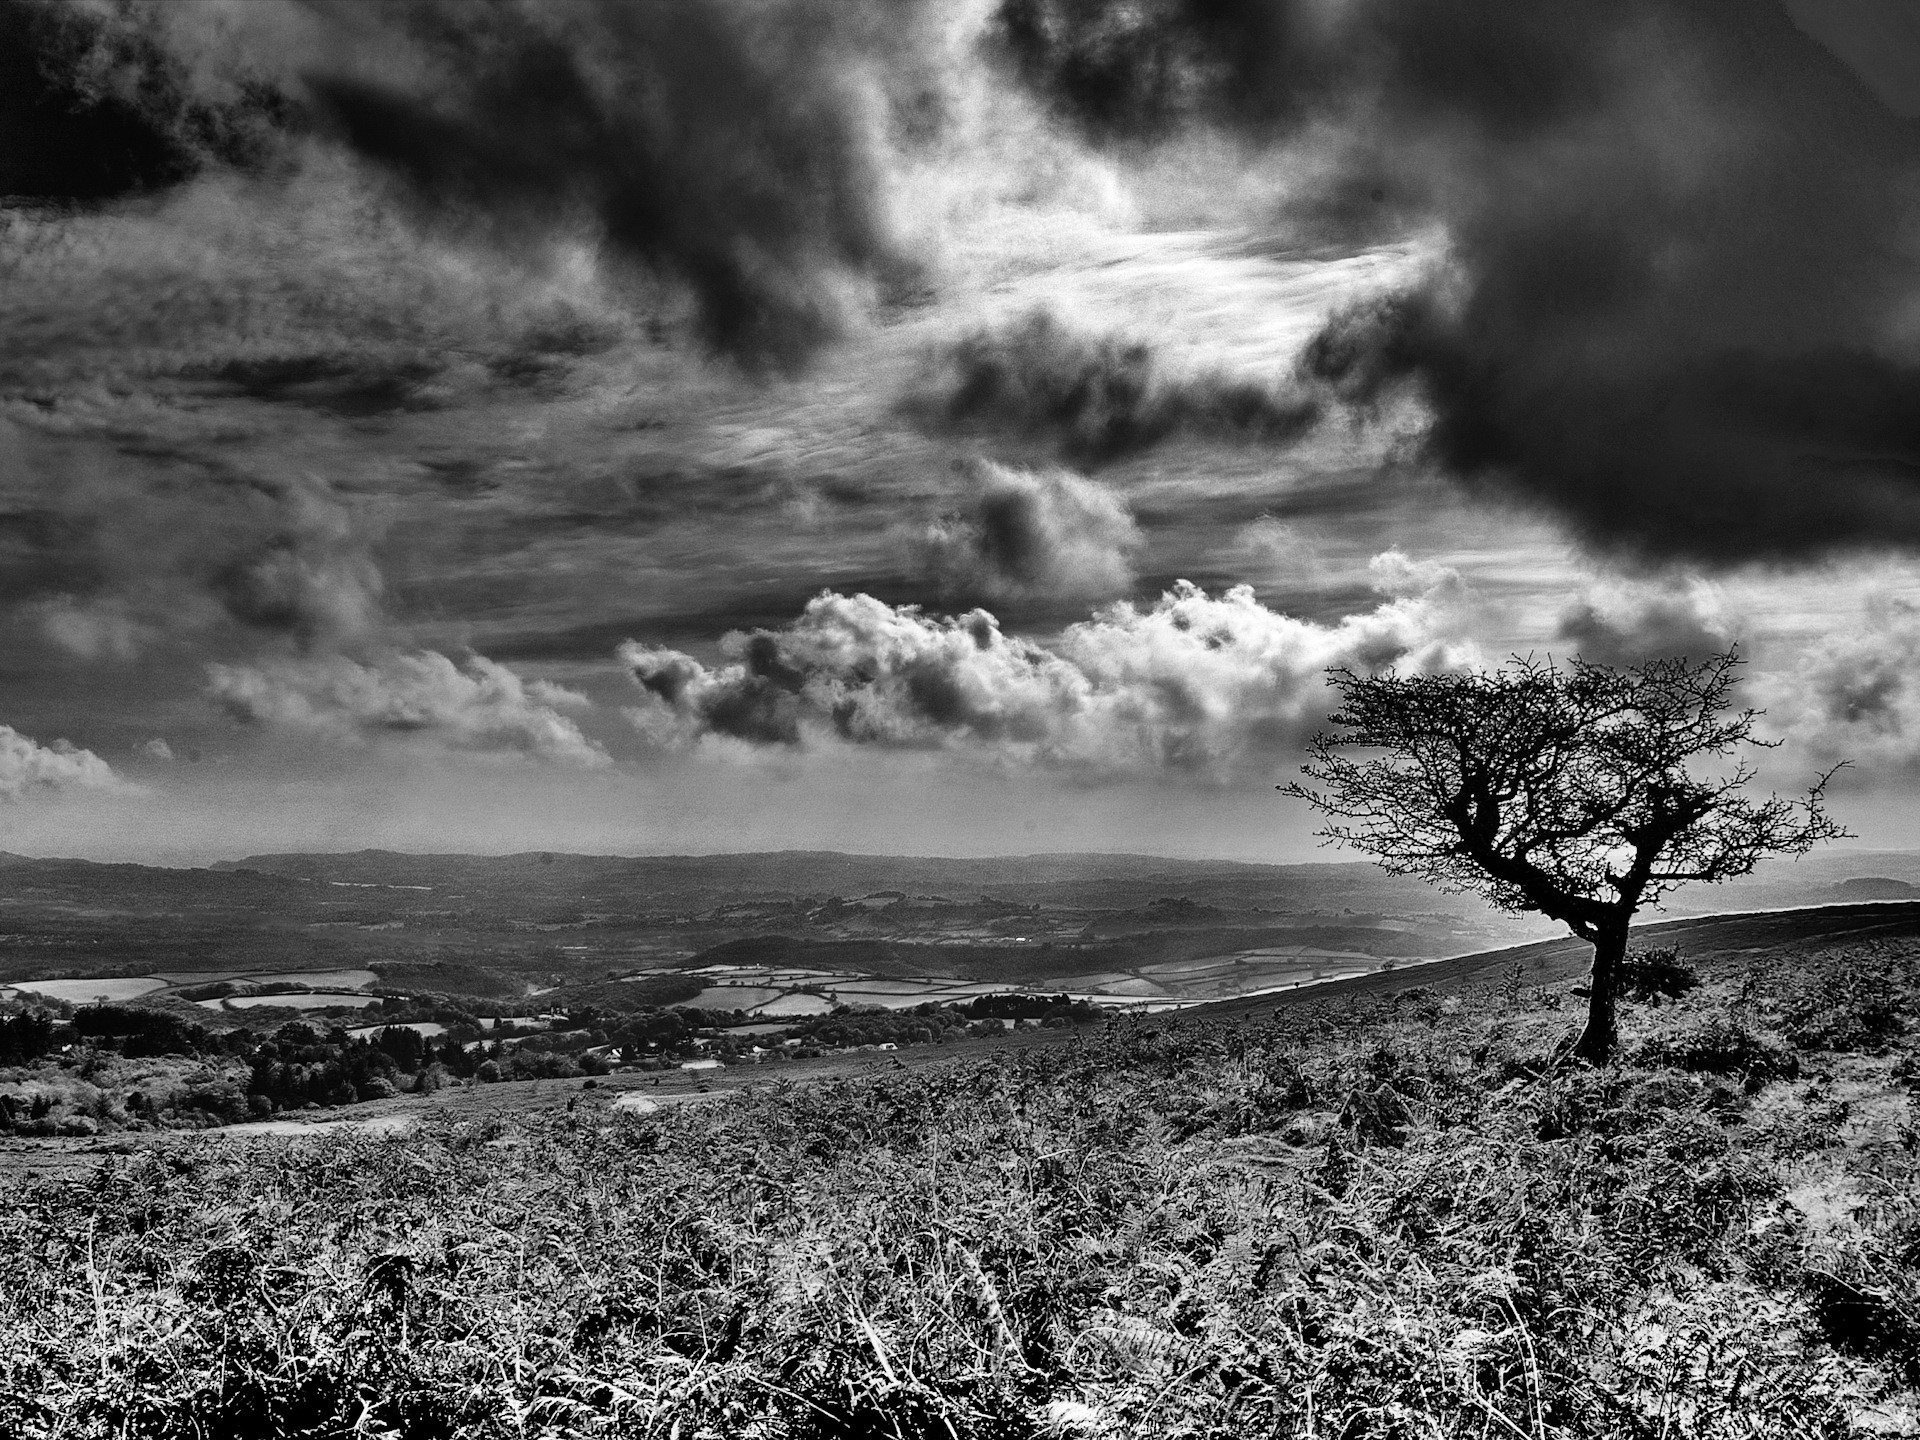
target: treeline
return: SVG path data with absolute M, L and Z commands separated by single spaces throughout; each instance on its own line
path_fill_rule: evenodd
M 109 1049 L 129 1059 L 171 1055 L 197 1056 L 218 1055 L 245 1056 L 257 1039 L 251 1030 L 218 1031 L 163 1011 L 104 1005 L 77 1009 L 68 1022 L 75 1036 L 87 1040 L 95 1049 Z
M 750 1019 L 740 1012 L 671 1007 L 636 1011 L 575 1007 L 548 1030 L 501 1034 L 468 1013 L 442 1010 L 454 1023 L 439 1037 L 397 1024 L 356 1036 L 342 1026 L 290 1020 L 267 1032 L 215 1028 L 164 1010 L 115 1005 L 78 1008 L 67 1019 L 43 1009 L 0 1016 L 0 1065 L 32 1066 L 20 1091 L 0 1107 L 0 1132 L 80 1133 L 127 1124 L 189 1127 L 241 1121 L 309 1107 L 331 1107 L 438 1089 L 447 1084 L 604 1076 L 617 1063 L 658 1070 L 697 1054 L 725 1059 L 764 1058 L 766 1035 L 731 1031 Z M 775 1055 L 812 1055 L 831 1048 L 938 1043 L 1001 1031 L 1009 1021 L 1064 1026 L 1100 1018 L 1098 1008 L 1066 996 L 990 995 L 957 1005 L 926 1003 L 904 1010 L 840 1006 L 828 1015 L 796 1019 L 785 1031 L 794 1043 L 775 1047 Z M 192 1061 L 162 1070 L 117 1071 L 115 1060 Z M 56 1108 L 47 1097 L 50 1085 L 69 1097 Z
M 20 1014 L 0 1017 L 0 1065 L 15 1065 L 29 1063 L 51 1053 L 57 1048 L 55 1024 L 51 1017 L 39 1012 L 28 1012 Z

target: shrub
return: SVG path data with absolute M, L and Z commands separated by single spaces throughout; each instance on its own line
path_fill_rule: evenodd
M 1698 987 L 1700 981 L 1695 971 L 1680 962 L 1677 950 L 1670 948 L 1657 948 L 1629 953 L 1620 964 L 1618 972 L 1618 994 L 1624 999 L 1644 1002 L 1677 998 Z

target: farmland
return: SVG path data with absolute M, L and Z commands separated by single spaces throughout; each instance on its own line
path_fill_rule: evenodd
M 367 1025 L 370 1011 L 401 1024 L 450 1024 L 449 1009 L 480 1018 L 529 1018 L 587 1007 L 611 1013 L 675 1002 L 752 1026 L 822 1017 L 840 1009 L 904 1011 L 1017 992 L 1065 996 L 1103 1007 L 1158 1010 L 1456 954 L 1536 933 L 1357 866 L 1268 867 L 1089 856 L 1010 861 L 923 861 L 816 854 L 639 859 L 573 856 L 441 857 L 369 853 L 340 856 L 266 856 L 200 871 L 0 858 L 0 1000 L 196 1008 L 199 1024 L 254 1026 L 294 1017 Z
M 483 1013 L 528 1015 L 586 1001 L 608 1008 L 657 1003 L 671 981 L 674 999 L 708 1008 L 802 1016 L 817 1003 L 901 1007 L 1011 989 L 1082 996 L 1097 1004 L 1167 1007 L 1461 954 L 1549 934 L 1358 864 L 1270 866 L 1112 856 L 1046 856 L 996 860 L 911 859 L 810 853 L 709 857 L 421 856 L 364 851 L 358 854 L 262 856 L 194 871 L 0 856 L 0 990 L 80 1004 L 187 1001 L 217 1016 L 268 1010 L 272 993 L 342 996 L 337 1005 L 362 1010 L 365 995 L 458 997 Z M 1712 909 L 1749 909 L 1911 893 L 1920 871 L 1912 855 L 1836 855 L 1776 869 L 1708 897 Z M 327 1008 L 296 999 L 287 1011 Z
M 816 854 L 637 859 L 571 856 L 438 857 L 381 854 L 278 856 L 197 871 L 0 859 L 0 1015 L 41 1011 L 85 1030 L 78 1049 L 64 1031 L 37 1041 L 31 1062 L 0 1074 L 0 1127 L 36 1137 L 215 1126 L 464 1085 L 803 1062 L 844 1051 L 961 1044 L 1017 1028 L 1087 1025 L 1104 1016 L 1152 1016 L 1253 997 L 1279 998 L 1442 970 L 1445 959 L 1550 933 L 1357 866 L 1250 866 L 1093 856 L 950 862 Z M 1854 898 L 1902 891 L 1913 857 L 1865 855 L 1766 878 L 1767 898 Z

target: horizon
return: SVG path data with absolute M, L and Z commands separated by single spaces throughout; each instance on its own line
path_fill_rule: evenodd
M 193 860 L 103 858 L 71 853 L 36 854 L 0 847 L 0 858 L 34 861 L 69 861 L 105 865 L 129 864 L 158 869 L 206 869 L 258 859 L 390 856 L 402 859 L 514 859 L 536 857 L 558 859 L 637 860 L 773 859 L 787 857 L 822 857 L 880 861 L 893 860 L 964 863 L 1015 862 L 1026 860 L 1159 861 L 1188 866 L 1210 865 L 1281 869 L 1328 867 L 1360 867 L 1385 875 L 1374 861 L 1327 847 L 1321 858 L 1301 860 L 1259 860 L 1220 855 L 1185 856 L 1149 851 L 1105 850 L 1056 850 L 985 852 L 970 854 L 905 851 L 865 851 L 812 847 L 748 850 L 711 850 L 583 851 L 552 847 L 492 850 L 412 850 L 381 846 L 364 846 L 342 849 L 251 850 Z M 1920 847 L 1889 847 L 1837 841 L 1807 855 L 1770 856 L 1762 860 L 1753 875 L 1769 874 L 1808 860 L 1852 858 L 1903 857 L 1920 861 Z M 1736 877 L 1730 882 L 1692 884 L 1678 893 L 1688 895 L 1714 892 L 1721 885 L 1752 877 Z

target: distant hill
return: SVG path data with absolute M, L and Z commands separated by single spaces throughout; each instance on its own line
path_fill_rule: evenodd
M 1128 854 L 1050 854 L 981 858 L 899 857 L 804 851 L 629 857 L 541 852 L 485 856 L 368 850 L 341 854 L 269 854 L 216 864 L 218 871 L 246 870 L 340 885 L 415 885 L 462 892 L 509 885 L 523 894 L 549 894 L 577 899 L 616 895 L 629 903 L 642 896 L 662 909 L 704 908 L 745 898 L 853 897 L 886 890 L 967 900 L 983 895 L 1013 903 L 1128 908 L 1162 897 L 1243 908 L 1421 911 L 1450 914 L 1484 910 L 1480 903 L 1442 895 L 1415 881 L 1388 876 L 1365 862 L 1286 865 L 1172 859 Z
M 672 967 L 721 944 L 780 937 L 814 957 L 885 954 L 890 970 L 1012 980 L 1300 946 L 1409 960 L 1456 956 L 1555 934 L 1540 917 L 1500 914 L 1472 895 L 1449 895 L 1358 861 L 1283 865 L 1116 854 L 1051 854 L 970 858 L 876 856 L 807 851 L 681 856 L 620 856 L 535 852 L 496 856 L 371 851 L 258 855 L 197 869 L 0 855 L 0 981 L 370 967 L 397 988 L 492 996 Z M 1689 886 L 1643 923 L 1694 915 L 1920 897 L 1920 853 L 1833 851 L 1721 887 Z
M 1843 881 L 1834 887 L 1842 898 L 1852 900 L 1896 900 L 1920 897 L 1920 886 L 1901 880 L 1876 876 L 1854 878 Z

